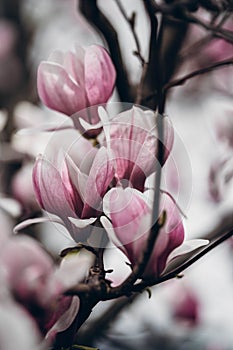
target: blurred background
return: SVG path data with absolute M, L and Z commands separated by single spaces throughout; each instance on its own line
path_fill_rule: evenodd
M 103 45 L 108 48 L 105 40 L 85 19 L 78 10 L 77 0 L 0 0 L 0 160 L 1 164 L 0 177 L 0 211 L 1 229 L 8 234 L 16 223 L 28 218 L 39 216 L 40 210 L 34 196 L 31 175 L 35 157 L 45 149 L 51 137 L 47 132 L 26 132 L 25 128 L 39 128 L 45 123 L 62 120 L 62 116 L 42 106 L 37 95 L 36 82 L 37 67 L 42 60 L 46 60 L 51 52 L 56 49 L 66 51 L 76 45 L 87 46 L 94 43 Z M 97 305 L 87 326 L 83 327 L 80 337 L 89 337 L 90 342 L 102 350 L 113 349 L 188 349 L 223 350 L 233 349 L 233 240 L 229 239 L 187 270 L 181 280 L 174 280 L 152 288 L 151 299 L 145 292 L 123 308 L 121 312 L 113 312 L 110 326 L 105 311 L 111 309 L 112 302 Z M 233 216 L 233 68 L 229 66 L 192 79 L 185 84 L 172 90 L 167 100 L 166 113 L 172 121 L 175 131 L 175 142 L 171 157 L 165 167 L 162 187 L 170 192 L 177 200 L 180 207 L 185 214 L 186 238 L 203 237 L 208 235 L 222 220 Z M 232 56 L 233 46 L 219 39 L 210 40 L 198 47 L 197 43 L 206 37 L 206 32 L 197 26 L 191 24 L 181 52 L 180 64 L 176 72 L 176 77 L 182 76 L 186 73 Z M 137 57 L 133 54 L 135 44 L 130 30 L 114 0 L 99 0 L 99 5 L 117 31 L 124 61 L 131 85 L 140 81 L 141 67 Z M 37 237 L 56 259 L 60 250 L 73 244 L 67 234 L 53 225 L 38 226 L 27 229 L 26 233 Z M 136 28 L 144 57 L 148 57 L 148 46 L 150 31 L 150 25 L 141 0 L 124 0 L 124 6 L 127 13 L 136 12 Z M 119 283 L 128 271 L 121 253 L 112 250 L 106 254 L 106 266 L 114 269 L 113 280 Z M 103 314 L 107 321 L 102 323 L 99 332 L 95 331 L 94 323 Z M 226 23 L 227 28 L 233 28 L 233 20 L 230 16 Z M 199 13 L 200 18 L 208 18 L 208 13 L 204 11 Z M 113 95 L 112 101 L 119 101 L 117 90 Z

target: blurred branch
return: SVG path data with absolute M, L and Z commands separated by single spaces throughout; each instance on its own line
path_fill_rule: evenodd
M 219 28 L 203 21 L 196 17 L 191 14 L 185 13 L 183 16 L 184 19 L 190 23 L 193 23 L 198 25 L 204 28 L 209 31 L 211 31 L 213 36 L 223 39 L 228 42 L 231 43 L 233 43 L 233 32 L 229 30 L 225 29 Z
M 222 61 L 215 63 L 209 66 L 202 69 L 197 70 L 190 73 L 182 77 L 172 81 L 169 83 L 165 85 L 164 89 L 167 90 L 176 86 L 178 86 L 182 85 L 188 80 L 195 77 L 200 75 L 205 74 L 214 70 L 218 68 L 222 68 L 231 65 L 233 65 L 233 56 L 232 58 Z
M 189 56 L 193 55 L 200 52 L 199 50 L 208 43 L 212 40 L 214 39 L 214 37 L 212 33 L 208 33 L 208 34 L 201 38 L 201 39 L 197 41 L 189 47 L 179 54 L 179 59 L 182 60 L 182 61 Z M 213 18 L 211 22 L 212 25 L 215 25 L 216 29 L 220 29 L 229 18 L 230 14 L 227 10 L 222 16 L 222 17 L 219 22 L 219 23 L 216 24 L 216 19 L 217 21 L 218 16 Z
M 97 5 L 97 0 L 79 0 L 79 8 L 81 12 L 91 24 L 95 26 L 103 35 L 107 42 L 111 55 L 112 60 L 115 66 L 117 74 L 116 83 L 119 95 L 122 101 L 133 102 L 133 94 L 132 89 L 129 82 L 127 72 L 122 58 L 121 51 L 118 39 L 118 35 L 116 31 L 110 22 L 104 14 L 100 10 Z
M 78 341 L 81 343 L 88 343 L 89 345 L 93 345 L 96 340 L 105 335 L 105 334 L 110 327 L 113 322 L 116 321 L 117 318 L 123 309 L 131 304 L 140 294 L 135 294 L 130 297 L 122 297 L 118 299 L 113 301 L 113 304 L 108 307 L 107 310 L 96 319 L 90 322 L 90 324 L 84 330 L 80 330 L 79 334 L 78 335 Z

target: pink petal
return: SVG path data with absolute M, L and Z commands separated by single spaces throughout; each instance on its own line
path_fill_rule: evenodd
M 68 51 L 64 56 L 64 67 L 65 69 L 73 79 L 77 82 L 80 87 L 84 88 L 84 57 L 85 53 L 83 48 L 79 47 L 80 48 L 75 50 L 77 51 L 74 54 L 72 51 Z
M 69 308 L 63 313 L 60 316 L 56 322 L 48 332 L 46 335 L 46 339 L 47 339 L 51 342 L 53 342 L 57 333 L 61 332 L 67 329 L 71 325 L 75 318 L 78 313 L 80 305 L 80 301 L 78 297 L 73 297 Z M 58 309 L 58 313 L 54 315 L 54 319 L 56 319 L 59 315 L 60 313 Z
M 39 66 L 38 71 L 37 83 L 38 93 L 40 97 L 44 104 L 50 108 L 63 113 L 67 115 L 71 115 L 82 109 L 86 107 L 86 99 L 83 91 L 66 71 L 63 67 L 57 64 L 53 63 L 46 62 L 42 62 Z
M 135 107 L 130 110 L 121 113 L 116 117 L 112 119 L 110 129 L 110 136 L 111 148 L 113 151 L 117 165 L 117 175 L 119 180 L 126 179 L 130 181 L 133 187 L 142 191 L 144 186 L 145 178 L 155 171 L 156 159 L 156 153 L 155 153 L 157 141 L 151 126 L 153 120 L 155 124 L 155 117 L 153 112 L 145 112 L 138 108 Z
M 30 295 L 33 290 L 37 290 L 39 293 L 44 291 L 39 290 L 38 278 L 41 276 L 47 276 L 51 274 L 53 265 L 51 259 L 40 246 L 36 241 L 26 236 L 19 236 L 10 240 L 2 247 L 0 257 L 0 262 L 10 287 L 17 293 L 18 297 L 25 298 Z
M 134 189 L 128 188 L 124 189 L 120 188 L 113 188 L 104 196 L 104 211 L 110 218 L 115 233 L 114 243 L 121 243 L 120 249 L 125 253 L 133 264 L 138 258 L 137 252 L 135 252 L 136 246 L 139 246 L 145 238 L 150 228 L 150 211 L 146 202 L 140 192 Z M 107 230 L 112 229 L 103 218 L 102 221 L 106 227 Z
M 116 72 L 110 57 L 106 50 L 102 46 L 93 45 L 86 49 L 84 62 L 85 70 L 85 87 L 87 95 L 90 105 L 94 105 L 104 103 L 109 99 L 113 91 L 114 86 L 116 77 Z
M 157 124 L 157 117 L 155 113 L 151 111 L 144 111 L 136 106 L 131 109 L 121 113 L 116 117 L 111 120 L 110 129 L 110 136 L 111 148 L 115 156 L 117 167 L 117 175 L 119 180 L 125 179 L 130 181 L 132 186 L 137 189 L 143 192 L 145 179 L 156 170 L 157 160 L 157 139 L 158 135 Z M 164 163 L 168 156 L 173 144 L 173 129 L 166 117 L 164 119 L 164 134 L 165 156 Z
M 34 167 L 33 172 L 33 182 L 36 196 L 39 203 L 42 208 L 53 214 L 57 215 L 62 218 L 70 216 L 75 216 L 73 209 L 73 205 L 72 200 L 69 195 L 62 180 L 61 176 L 56 168 L 52 164 L 52 163 L 42 158 L 38 158 Z
M 95 158 L 91 169 L 89 175 L 86 185 L 85 196 L 85 204 L 82 215 L 82 218 L 86 218 L 92 216 L 92 213 L 101 210 L 102 203 L 102 199 L 104 195 L 108 188 L 108 187 L 114 176 L 114 164 L 112 160 L 111 160 L 105 147 L 101 147 L 98 151 Z

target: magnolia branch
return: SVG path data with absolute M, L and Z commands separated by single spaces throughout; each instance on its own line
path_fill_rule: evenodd
M 198 52 L 200 52 L 200 49 L 204 47 L 207 43 L 209 43 L 214 39 L 214 35 L 211 33 L 209 33 L 197 41 L 189 47 L 182 52 L 181 52 L 178 59 L 184 61 L 186 57 L 187 58 L 192 55 L 194 55 Z M 211 23 L 213 26 L 214 24 L 216 29 L 220 29 L 222 27 L 229 17 L 229 13 L 227 10 L 222 16 L 219 22 L 217 23 L 216 23 L 218 16 L 213 18 Z
M 155 13 L 159 12 L 173 17 L 182 20 L 198 25 L 213 33 L 214 36 L 223 39 L 228 42 L 233 43 L 233 35 L 232 31 L 225 29 L 219 28 L 215 26 L 210 23 L 203 21 L 189 12 L 188 3 L 187 1 L 183 1 L 184 5 L 180 1 L 174 4 L 164 4 L 160 5 L 156 3 L 149 0 L 148 0 L 151 4 L 153 7 Z M 186 11 L 185 9 L 186 6 Z
M 188 80 L 195 77 L 200 75 L 205 74 L 214 70 L 218 68 L 220 68 L 231 65 L 233 64 L 233 57 L 230 57 L 232 58 L 222 61 L 218 62 L 202 69 L 197 70 L 190 73 L 169 83 L 165 85 L 164 89 L 165 91 L 168 90 L 173 87 L 182 85 Z

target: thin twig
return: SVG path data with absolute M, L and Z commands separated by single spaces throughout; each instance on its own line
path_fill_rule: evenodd
M 216 28 L 212 24 L 204 22 L 189 12 L 185 11 L 181 11 L 181 7 L 179 3 L 172 5 L 174 6 L 164 4 L 160 5 L 154 2 L 153 4 L 153 8 L 155 13 L 160 12 L 164 14 L 172 16 L 175 18 L 182 19 L 188 21 L 189 23 L 193 23 L 198 25 L 212 32 L 214 36 L 221 38 L 228 42 L 233 43 L 233 35 L 232 31 L 226 29 Z
M 121 13 L 126 21 L 130 27 L 135 43 L 136 47 L 136 51 L 134 53 L 138 58 L 142 66 L 143 67 L 145 63 L 145 60 L 141 52 L 141 47 L 139 39 L 136 31 L 135 28 L 136 13 L 134 12 L 133 12 L 131 17 L 128 17 L 128 16 L 120 0 L 115 0 L 118 7 Z
M 231 43 L 233 43 L 233 32 L 229 30 L 216 27 L 212 25 L 201 20 L 193 15 L 189 13 L 185 13 L 183 16 L 183 19 L 187 20 L 189 23 L 193 23 L 198 25 L 201 26 L 207 30 L 211 31 L 213 36 L 223 39 L 228 42 Z
M 186 49 L 179 55 L 179 59 L 183 61 L 186 57 L 190 56 L 197 53 L 202 47 L 214 39 L 214 37 L 212 33 L 209 33 L 206 35 Z M 217 29 L 221 28 L 226 21 L 229 17 L 229 13 L 227 10 L 223 15 L 219 22 L 220 23 L 215 24 L 216 18 L 213 19 L 211 23 L 211 25 L 215 25 L 216 30 Z
M 165 85 L 164 90 L 166 91 L 173 87 L 182 85 L 188 80 L 199 75 L 205 74 L 219 68 L 231 65 L 233 64 L 233 57 L 230 57 L 232 58 L 226 60 L 215 63 L 209 66 L 202 69 L 196 70 L 182 77 L 172 81 L 169 83 Z

